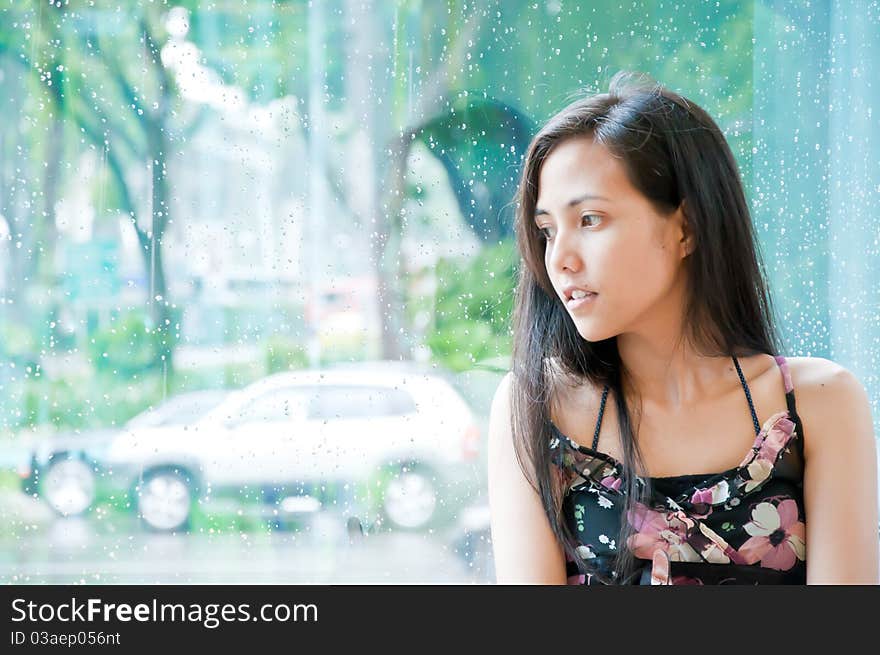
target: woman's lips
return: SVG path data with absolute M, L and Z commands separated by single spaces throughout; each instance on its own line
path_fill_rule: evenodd
M 573 311 L 583 307 L 589 306 L 593 304 L 598 294 L 592 293 L 587 293 L 586 297 L 567 300 L 566 304 L 567 308 Z

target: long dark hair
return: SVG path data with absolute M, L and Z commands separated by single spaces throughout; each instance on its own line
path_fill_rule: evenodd
M 703 109 L 644 75 L 621 70 L 611 79 L 608 92 L 579 98 L 550 119 L 530 142 L 517 194 L 516 239 L 521 258 L 513 313 L 514 335 L 512 367 L 512 427 L 517 457 L 527 478 L 540 496 L 554 534 L 581 573 L 592 573 L 601 583 L 626 583 L 639 568 L 626 540 L 633 533 L 626 518 L 637 501 L 645 503 L 650 491 L 650 478 L 642 488 L 628 472 L 644 470 L 626 397 L 637 393 L 619 355 L 616 337 L 592 343 L 582 338 L 551 284 L 544 263 L 545 244 L 534 221 L 540 169 L 551 150 L 567 138 L 588 136 L 621 159 L 630 182 L 665 217 L 681 206 L 694 243 L 692 253 L 683 260 L 688 281 L 683 338 L 705 356 L 742 356 L 780 353 L 780 344 L 764 270 L 736 161 L 719 127 Z M 569 475 L 553 463 L 548 445 L 552 437 L 549 408 L 562 384 L 581 384 L 586 381 L 600 387 L 608 385 L 615 400 L 622 445 L 624 505 L 612 579 L 602 575 L 577 553 L 577 544 L 561 511 Z

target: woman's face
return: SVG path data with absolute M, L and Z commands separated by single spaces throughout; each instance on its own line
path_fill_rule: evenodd
M 630 184 L 621 161 L 589 137 L 575 137 L 557 144 L 545 160 L 539 175 L 537 207 L 535 222 L 545 235 L 545 266 L 557 295 L 564 304 L 581 336 L 592 343 L 627 332 L 668 328 L 670 321 L 680 321 L 685 286 L 683 259 L 688 253 L 681 208 L 669 216 L 658 214 L 648 200 Z M 595 291 L 594 295 L 574 306 L 567 301 L 566 289 L 569 285 Z

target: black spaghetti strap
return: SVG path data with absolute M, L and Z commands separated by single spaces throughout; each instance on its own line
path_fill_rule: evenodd
M 786 393 L 786 400 L 789 417 L 795 424 L 795 429 L 797 433 L 797 437 L 794 444 L 800 455 L 803 461 L 805 457 L 804 446 L 804 431 L 803 424 L 800 417 L 797 412 L 795 404 L 794 390 L 792 389 Z
M 803 459 L 804 455 L 804 429 L 802 421 L 797 411 L 795 397 L 794 388 L 787 360 L 784 356 L 780 355 L 775 357 L 783 377 L 784 382 L 786 403 L 789 417 L 795 424 L 798 437 L 795 441 L 795 446 Z
M 750 391 L 737 359 L 735 355 L 732 357 L 747 399 L 752 417 L 756 435 L 760 434 L 761 427 L 754 406 Z
M 597 450 L 598 443 L 601 425 L 608 393 L 609 389 L 608 385 L 605 385 L 602 396 L 599 411 L 597 422 L 594 433 L 594 436 L 592 444 L 592 450 Z
M 748 385 L 746 381 L 736 356 L 732 356 L 737 371 L 748 402 L 755 430 L 756 435 L 760 434 L 761 427 L 757 415 Z M 592 444 L 592 450 L 597 450 L 602 420 L 609 389 L 608 385 L 605 385 L 602 396 Z M 794 400 L 793 393 L 788 393 L 786 397 L 788 404 L 790 415 L 796 416 L 794 409 Z
M 796 408 L 795 400 L 794 389 L 790 389 L 785 395 L 788 412 L 790 417 L 793 421 L 799 419 Z

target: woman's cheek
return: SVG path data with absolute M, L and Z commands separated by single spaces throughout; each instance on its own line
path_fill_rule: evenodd
M 619 271 L 618 279 L 625 278 L 634 286 L 641 288 L 652 286 L 665 277 L 665 266 L 662 258 L 655 249 L 642 246 L 638 244 L 633 244 L 618 251 L 614 267 Z

